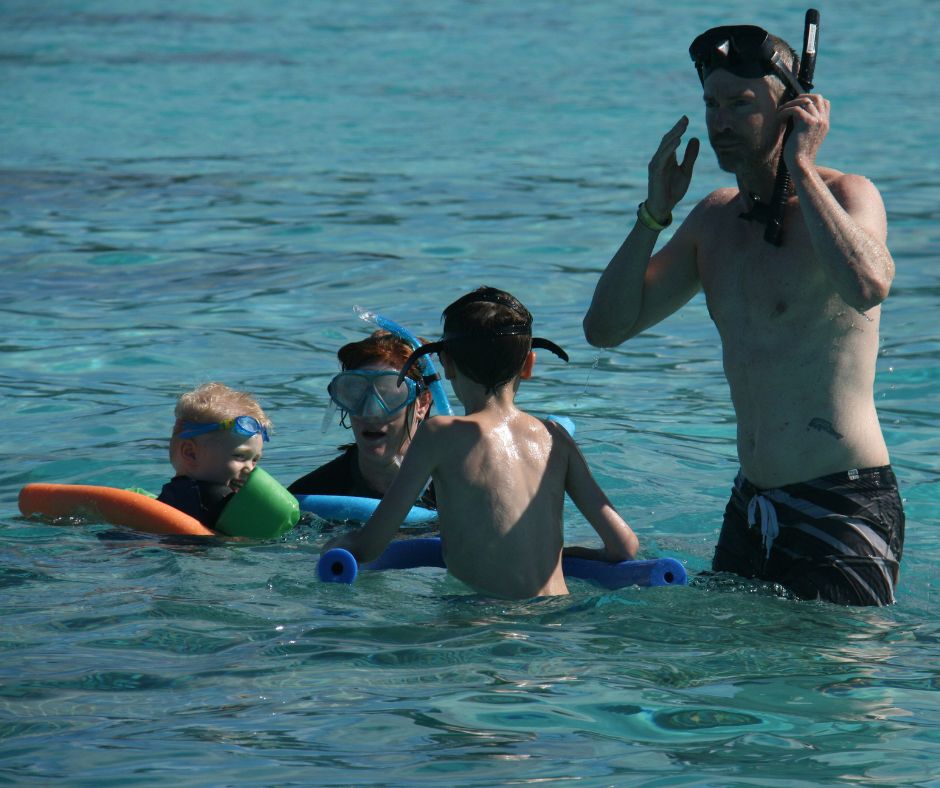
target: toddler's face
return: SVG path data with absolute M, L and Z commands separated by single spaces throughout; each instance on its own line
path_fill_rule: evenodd
M 226 485 L 237 491 L 246 482 L 249 475 L 261 458 L 263 449 L 262 435 L 257 434 L 248 438 L 231 430 L 224 430 L 198 436 L 194 439 L 197 445 L 196 466 L 192 475 L 195 479 Z

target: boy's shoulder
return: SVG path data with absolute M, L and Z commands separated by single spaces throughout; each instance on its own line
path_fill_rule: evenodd
M 520 440 L 542 439 L 557 442 L 567 447 L 573 445 L 574 441 L 569 431 L 560 423 L 552 419 L 545 419 L 537 417 L 519 409 L 510 420 L 489 414 L 477 413 L 465 416 L 437 416 L 424 422 L 421 427 L 429 439 L 436 441 L 448 441 L 459 440 L 463 437 L 473 440 L 491 434 L 494 430 L 508 428 L 509 434 Z
M 471 434 L 479 429 L 479 421 L 472 416 L 455 416 L 439 415 L 422 422 L 419 428 L 419 433 L 424 433 L 425 439 L 438 440 L 450 440 L 456 435 L 463 433 Z

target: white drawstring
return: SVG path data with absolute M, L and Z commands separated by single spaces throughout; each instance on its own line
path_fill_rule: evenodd
M 779 534 L 779 526 L 775 509 L 771 500 L 757 493 L 749 500 L 747 513 L 749 526 L 754 526 L 756 522 L 755 511 L 759 509 L 763 544 L 766 551 L 765 559 L 769 559 L 772 546 L 774 541 Z

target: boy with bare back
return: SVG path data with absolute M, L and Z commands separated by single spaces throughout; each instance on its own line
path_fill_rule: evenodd
M 420 347 L 406 363 L 402 376 L 421 355 L 437 351 L 446 374 L 465 409 L 465 416 L 439 416 L 421 424 L 395 480 L 371 518 L 362 529 L 330 542 L 324 549 L 339 547 L 349 550 L 361 562 L 372 561 L 382 553 L 431 476 L 436 487 L 443 555 L 450 573 L 475 590 L 488 595 L 517 599 L 568 593 L 561 567 L 564 495 L 568 494 L 604 542 L 604 548 L 566 547 L 565 555 L 611 561 L 634 559 L 638 548 L 637 537 L 600 489 L 573 439 L 560 424 L 535 418 L 515 407 L 514 399 L 521 380 L 530 377 L 535 358 L 532 348 L 545 348 L 567 361 L 566 353 L 549 340 L 532 337 L 532 315 L 511 294 L 492 288 L 480 288 L 458 299 L 445 310 L 443 340 Z

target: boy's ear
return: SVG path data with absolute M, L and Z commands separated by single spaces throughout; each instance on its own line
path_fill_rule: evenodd
M 179 456 L 186 470 L 190 470 L 196 467 L 198 455 L 198 448 L 194 439 L 183 439 L 179 445 Z
M 441 351 L 438 355 L 439 360 L 444 369 L 446 379 L 450 380 L 454 380 L 456 376 L 456 369 L 452 359 L 449 355 Z
M 536 355 L 534 351 L 530 351 L 525 360 L 519 377 L 524 380 L 531 378 L 533 371 Z

